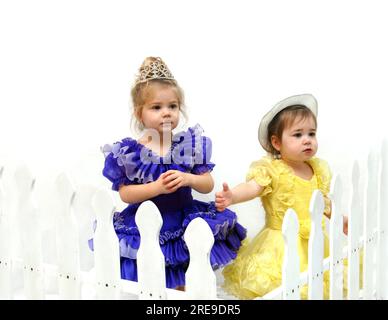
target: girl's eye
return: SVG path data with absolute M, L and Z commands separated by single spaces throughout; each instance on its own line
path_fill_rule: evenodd
M 297 133 L 292 136 L 299 138 L 303 135 L 301 133 Z
M 309 135 L 312 137 L 313 137 L 317 134 L 315 132 L 311 132 Z
M 174 104 L 171 104 L 170 107 L 171 109 L 175 109 L 178 108 L 178 105 Z
M 160 106 L 158 105 L 152 106 L 152 109 L 155 110 L 159 110 L 160 108 Z

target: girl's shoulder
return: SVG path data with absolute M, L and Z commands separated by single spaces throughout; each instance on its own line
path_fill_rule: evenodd
M 212 142 L 210 138 L 204 135 L 204 131 L 202 127 L 198 124 L 197 124 L 185 130 L 183 130 L 173 135 L 172 140 L 172 150 L 174 155 L 178 156 L 179 153 L 187 155 L 190 155 L 198 160 L 200 159 L 204 161 L 205 157 L 209 161 L 212 153 Z
M 101 150 L 105 157 L 106 157 L 110 154 L 112 154 L 116 156 L 119 154 L 125 154 L 131 152 L 132 152 L 140 147 L 140 145 L 135 139 L 128 137 L 126 137 L 121 140 L 115 142 L 111 144 L 105 144 L 105 145 L 101 147 Z
M 330 177 L 330 179 L 332 175 L 331 170 L 327 161 L 323 159 L 315 157 L 307 161 L 313 169 L 314 172 L 317 176 L 321 176 Z
M 308 161 L 308 162 L 311 166 L 317 179 L 319 189 L 326 195 L 330 190 L 330 186 L 332 177 L 332 173 L 328 163 L 327 161 L 319 158 L 313 158 Z
M 252 162 L 249 167 L 246 177 L 246 181 L 253 179 L 260 185 L 263 186 L 270 184 L 270 182 L 277 178 L 281 173 L 283 171 L 287 169 L 279 162 L 280 161 L 275 159 L 270 156 L 265 156 L 257 160 Z
M 198 140 L 202 139 L 206 139 L 210 140 L 210 138 L 204 136 L 204 130 L 199 123 L 198 125 L 198 123 L 193 126 L 189 127 L 185 130 L 179 131 L 180 132 L 174 134 L 172 138 L 173 143 L 177 144 L 181 144 L 186 142 L 188 143 L 192 143 L 196 141 L 196 139 Z
M 267 155 L 268 156 L 264 156 L 258 160 L 252 162 L 250 166 L 250 170 L 261 169 L 265 169 L 269 174 L 274 175 L 280 174 L 282 172 L 288 172 L 289 168 L 285 165 L 283 161 L 276 159 L 271 156 Z
M 203 134 L 204 132 L 203 128 L 198 124 L 193 126 L 174 135 L 172 139 L 171 156 L 171 161 L 185 171 L 189 171 L 194 174 L 202 174 L 206 172 L 212 171 L 215 165 L 211 160 L 212 154 L 212 143 L 211 139 Z

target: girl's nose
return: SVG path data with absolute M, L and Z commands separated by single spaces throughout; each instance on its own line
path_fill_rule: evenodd
M 170 109 L 168 108 L 163 108 L 163 112 L 162 113 L 163 117 L 170 116 Z
M 311 144 L 311 138 L 309 136 L 305 136 L 304 139 L 303 144 Z

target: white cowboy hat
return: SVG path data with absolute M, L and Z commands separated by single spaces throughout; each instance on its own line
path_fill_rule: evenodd
M 265 114 L 260 123 L 258 131 L 258 135 L 259 141 L 263 148 L 268 151 L 267 141 L 268 128 L 267 130 L 269 124 L 276 115 L 277 114 L 284 109 L 290 106 L 297 105 L 302 105 L 306 107 L 311 110 L 313 114 L 317 117 L 318 107 L 317 101 L 313 95 L 309 94 L 303 94 L 299 95 L 295 95 L 287 98 L 277 103 L 269 112 Z

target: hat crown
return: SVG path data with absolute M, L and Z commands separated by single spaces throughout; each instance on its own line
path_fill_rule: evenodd
M 276 103 L 274 107 L 272 107 L 270 111 L 265 114 L 260 123 L 258 131 L 258 138 L 261 145 L 266 151 L 270 152 L 268 145 L 268 126 L 275 116 L 280 112 L 286 108 L 295 105 L 301 105 L 306 107 L 311 110 L 312 113 L 317 117 L 318 110 L 318 106 L 317 101 L 312 94 L 303 94 L 291 96 Z

